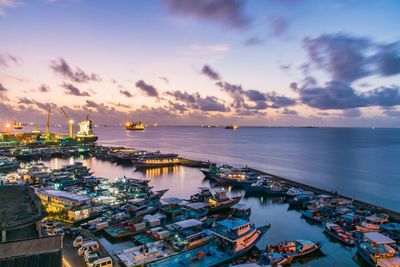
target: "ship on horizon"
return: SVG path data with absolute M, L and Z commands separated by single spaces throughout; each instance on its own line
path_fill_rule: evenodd
M 138 122 L 127 122 L 125 126 L 127 130 L 131 130 L 142 131 L 145 129 L 145 125 L 140 121 L 136 121 Z

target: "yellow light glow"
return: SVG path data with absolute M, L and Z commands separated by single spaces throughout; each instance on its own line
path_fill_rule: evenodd
M 10 128 L 11 126 L 11 124 L 10 123 L 6 123 L 6 128 Z
M 130 123 L 128 122 L 127 121 L 126 126 L 130 126 Z

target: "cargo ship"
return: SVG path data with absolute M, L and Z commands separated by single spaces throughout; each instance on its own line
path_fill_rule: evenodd
M 19 129 L 17 130 L 22 129 L 22 123 L 20 122 L 14 121 L 13 126 L 14 129 Z
M 230 129 L 235 130 L 239 129 L 239 126 L 237 125 L 229 125 L 224 128 L 226 129 Z
M 93 123 L 87 116 L 86 120 L 83 121 L 79 123 L 79 125 L 80 129 L 76 135 L 75 139 L 80 142 L 87 143 L 93 143 L 97 141 L 98 137 L 98 136 L 95 135 L 93 129 Z
M 126 125 L 125 124 L 127 130 L 131 130 L 142 131 L 145 129 L 145 125 L 142 122 L 138 121 L 136 122 L 127 122 Z

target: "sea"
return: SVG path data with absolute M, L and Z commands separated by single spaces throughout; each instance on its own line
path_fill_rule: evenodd
M 242 127 L 237 130 L 227 130 L 222 127 L 214 128 L 207 128 L 183 126 L 168 126 L 150 127 L 142 131 L 128 131 L 121 127 L 100 127 L 94 129 L 99 137 L 98 143 L 103 145 L 132 147 L 136 149 L 166 153 L 176 153 L 186 158 L 212 161 L 217 163 L 251 167 L 297 181 L 381 206 L 400 212 L 400 129 L 376 128 L 309 128 L 287 127 Z M 302 239 L 315 240 L 329 240 L 324 233 L 321 225 L 310 223 L 302 218 L 300 212 L 288 209 L 288 205 L 281 197 L 270 197 L 255 195 L 246 195 L 242 190 L 229 187 L 215 186 L 205 179 L 200 169 L 181 166 L 153 169 L 142 172 L 136 171 L 133 167 L 116 165 L 115 163 L 94 159 L 72 158 L 67 160 L 63 159 L 54 159 L 46 163 L 55 168 L 67 163 L 82 161 L 94 171 L 94 175 L 114 180 L 123 176 L 150 179 L 154 189 L 169 189 L 165 197 L 187 198 L 197 192 L 199 186 L 210 186 L 214 189 L 226 190 L 232 195 L 244 194 L 242 202 L 253 210 L 250 219 L 257 227 L 269 223 L 272 227 L 256 245 L 262 250 L 268 244 L 275 244 L 281 241 Z M 350 248 L 330 239 L 321 251 L 301 261 L 294 262 L 293 266 L 363 266 L 363 262 L 357 254 L 355 248 Z

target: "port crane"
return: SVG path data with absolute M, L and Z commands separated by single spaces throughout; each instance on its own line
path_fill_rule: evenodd
M 48 110 L 48 115 L 46 127 L 46 133 L 48 137 L 49 134 L 49 127 L 50 113 L 50 107 Z
M 73 138 L 71 137 L 73 137 L 73 120 L 70 120 L 63 108 L 61 106 L 61 109 L 69 124 L 69 137 Z

